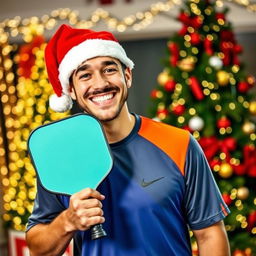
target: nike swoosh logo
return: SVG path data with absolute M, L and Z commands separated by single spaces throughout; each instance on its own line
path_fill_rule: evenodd
M 146 187 L 153 184 L 154 183 L 166 177 L 161 177 L 159 178 L 158 178 L 154 180 L 146 182 L 144 179 L 142 180 L 141 185 L 142 187 Z

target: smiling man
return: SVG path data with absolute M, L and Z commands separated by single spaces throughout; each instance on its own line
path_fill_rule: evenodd
M 114 164 L 110 173 L 96 190 L 86 188 L 70 197 L 46 192 L 38 182 L 34 209 L 29 219 L 27 229 L 27 242 L 32 256 L 61 255 L 73 237 L 75 255 L 90 256 L 189 256 L 191 252 L 188 226 L 194 233 L 199 247 L 200 256 L 229 256 L 229 246 L 224 226 L 222 221 L 229 211 L 222 199 L 204 155 L 197 142 L 188 132 L 129 112 L 127 104 L 128 90 L 132 84 L 132 69 L 134 65 L 118 42 L 111 33 L 72 28 L 63 24 L 57 31 L 46 47 L 45 58 L 49 79 L 56 93 L 50 99 L 50 107 L 59 113 L 72 108 L 72 99 L 76 101 L 82 110 L 98 118 L 102 124 L 114 159 Z M 91 241 L 89 228 L 96 224 L 103 224 L 108 236 L 100 239 Z

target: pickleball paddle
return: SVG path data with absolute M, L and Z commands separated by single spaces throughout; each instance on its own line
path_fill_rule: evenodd
M 86 114 L 78 114 L 41 126 L 33 130 L 29 137 L 28 144 L 28 149 L 40 183 L 46 190 L 56 194 L 71 195 L 85 188 L 89 188 L 96 189 L 98 186 L 108 174 L 112 168 L 113 162 L 109 147 L 101 125 L 99 121 L 90 115 Z M 92 229 L 91 237 L 94 239 L 107 235 L 100 225 L 95 225 Z

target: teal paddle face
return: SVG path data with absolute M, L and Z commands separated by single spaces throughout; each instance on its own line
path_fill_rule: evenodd
M 78 114 L 67 118 L 41 126 L 34 130 L 30 135 L 28 142 L 29 151 L 41 185 L 47 190 L 55 193 L 71 195 L 85 188 L 91 188 L 95 189 L 111 170 L 113 163 L 109 147 L 107 143 L 100 123 L 96 119 L 89 115 L 85 114 Z

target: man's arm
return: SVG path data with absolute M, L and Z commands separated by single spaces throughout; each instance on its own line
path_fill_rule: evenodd
M 230 251 L 229 244 L 223 221 L 220 221 L 211 226 L 198 230 L 193 230 L 193 232 L 196 238 L 199 250 L 199 255 L 202 256 L 230 256 Z
M 31 256 L 38 256 L 42 255 L 46 256 L 49 255 L 54 256 L 62 255 L 69 243 L 73 236 L 75 231 L 80 230 L 88 230 L 91 226 L 102 223 L 105 221 L 103 216 L 102 205 L 100 201 L 104 199 L 104 196 L 99 193 L 98 191 L 90 189 L 85 189 L 71 196 L 69 208 L 56 217 L 51 223 L 47 224 L 38 224 L 31 228 L 26 234 L 26 239 L 30 252 Z

